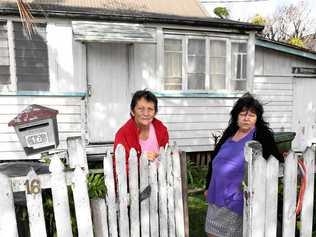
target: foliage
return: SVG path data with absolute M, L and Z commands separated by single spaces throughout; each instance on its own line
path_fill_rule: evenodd
M 187 171 L 188 183 L 188 187 L 189 189 L 193 189 L 204 188 L 205 186 L 205 179 L 208 169 L 207 171 L 207 167 L 197 167 L 192 161 L 188 160 L 187 163 Z
M 102 174 L 90 174 L 88 177 L 88 187 L 89 197 L 90 199 L 97 198 L 104 198 L 106 193 L 106 187 L 104 181 L 104 175 Z
M 288 42 L 289 44 L 299 47 L 303 48 L 304 47 L 304 43 L 303 40 L 297 37 L 295 37 L 291 38 Z
M 227 8 L 223 7 L 216 7 L 213 11 L 215 15 L 223 19 L 225 19 L 229 18 L 229 10 Z
M 258 14 L 257 14 L 252 18 L 251 17 L 250 21 L 252 24 L 261 25 L 266 25 L 267 21 L 265 18 Z
M 202 193 L 198 194 L 190 195 L 188 198 L 189 219 L 189 232 L 190 236 L 205 236 L 204 226 L 207 209 L 207 203 Z
M 295 38 L 303 40 L 303 37 L 309 34 L 315 33 L 315 28 L 313 28 L 315 21 L 310 14 L 311 10 L 306 2 L 302 1 L 293 4 L 284 4 L 279 6 L 275 11 L 272 16 L 268 17 L 265 23 L 265 27 L 261 35 L 272 40 L 278 41 L 287 42 L 291 39 Z M 250 20 L 250 21 L 254 20 L 254 23 L 263 20 L 257 15 Z

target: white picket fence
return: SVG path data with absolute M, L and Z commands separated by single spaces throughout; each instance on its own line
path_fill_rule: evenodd
M 41 190 L 50 188 L 52 192 L 53 206 L 57 233 L 57 237 L 69 237 L 73 236 L 71 225 L 67 186 L 71 186 L 75 205 L 78 236 L 87 237 L 91 236 L 102 237 L 130 237 L 160 237 L 185 237 L 184 218 L 179 151 L 169 147 L 165 150 L 161 147 L 160 154 L 160 163 L 148 161 L 144 154 L 141 155 L 139 162 L 134 148 L 130 151 L 128 178 L 126 174 L 124 146 L 119 145 L 115 151 L 117 176 L 116 184 L 114 179 L 112 159 L 109 153 L 104 159 L 104 174 L 107 191 L 105 199 L 99 199 L 89 200 L 87 184 L 87 163 L 80 139 L 68 140 L 69 166 L 74 167 L 73 171 L 65 171 L 63 163 L 57 155 L 52 158 L 49 168 L 50 173 L 37 175 L 31 168 L 27 176 L 10 178 L 0 173 L 0 236 L 13 237 L 18 236 L 17 224 L 13 196 L 13 192 L 24 191 L 26 196 L 26 202 L 29 219 L 30 237 L 47 236 L 46 232 Z
M 244 183 L 244 221 L 243 225 L 244 237 L 275 237 L 277 230 L 277 215 L 278 193 L 278 184 L 280 179 L 279 162 L 272 156 L 266 161 L 262 156 L 262 149 L 260 143 L 253 141 L 246 143 L 245 152 L 245 157 L 246 161 Z M 283 178 L 283 205 L 282 236 L 287 237 L 295 237 L 296 215 L 297 187 L 298 182 L 297 178 L 298 174 L 298 159 L 303 159 L 306 169 L 307 184 L 303 198 L 303 204 L 300 216 L 300 237 L 312 237 L 313 209 L 314 199 L 315 151 L 315 147 L 307 149 L 300 158 L 296 153 L 290 152 L 285 160 Z

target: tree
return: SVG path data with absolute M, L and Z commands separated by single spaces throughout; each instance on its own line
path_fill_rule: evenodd
M 264 25 L 264 27 L 267 23 L 267 20 L 265 18 L 258 14 L 257 14 L 252 18 L 251 17 L 250 22 L 253 24 L 260 25 Z
M 310 15 L 311 10 L 309 9 L 308 4 L 303 1 L 301 1 L 295 4 L 285 5 L 279 6 L 276 10 L 271 17 L 264 18 L 259 15 L 257 15 L 250 19 L 250 23 L 265 25 L 265 27 L 262 33 L 262 36 L 272 40 L 284 42 L 292 44 L 300 47 L 304 47 L 304 36 L 315 33 L 315 19 L 311 18 Z
M 302 47 L 301 48 L 305 47 L 305 45 L 302 39 L 295 37 L 291 38 L 288 42 L 290 44 L 298 47 Z
M 229 10 L 227 8 L 223 7 L 217 7 L 213 10 L 214 14 L 223 19 L 227 19 L 229 16 Z

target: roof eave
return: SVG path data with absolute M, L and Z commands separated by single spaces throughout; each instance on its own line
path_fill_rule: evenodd
M 66 18 L 77 19 L 98 20 L 102 20 L 123 22 L 146 23 L 168 24 L 172 24 L 192 26 L 209 27 L 230 28 L 237 29 L 245 31 L 255 31 L 259 32 L 263 30 L 263 26 L 246 23 L 235 21 L 230 21 L 212 18 L 192 17 L 179 16 L 173 15 L 150 13 L 137 13 L 139 12 L 131 13 L 126 13 L 119 11 L 111 11 L 107 12 L 93 11 L 89 8 L 90 9 L 70 10 L 40 10 L 32 9 L 32 15 L 36 17 L 51 17 Z M 17 8 L 0 8 L 0 15 L 19 15 L 19 12 Z
M 279 44 L 276 42 L 272 42 L 264 39 L 258 38 L 256 38 L 256 45 L 259 46 L 275 50 L 286 53 L 302 57 L 314 60 L 316 60 L 316 53 L 308 52 L 304 50 L 297 49 L 292 47 L 281 44 Z

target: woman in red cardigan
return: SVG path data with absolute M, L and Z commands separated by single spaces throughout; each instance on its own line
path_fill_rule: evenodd
M 159 148 L 165 146 L 168 142 L 169 138 L 168 131 L 166 127 L 162 122 L 155 118 L 158 111 L 158 101 L 155 95 L 151 92 L 147 90 L 140 90 L 134 93 L 130 106 L 130 113 L 131 117 L 117 132 L 115 136 L 114 147 L 114 152 L 118 144 L 122 144 L 124 146 L 126 153 L 126 168 L 128 171 L 128 159 L 129 153 L 131 148 L 136 148 L 137 156 L 140 157 L 141 152 L 145 152 L 149 160 L 155 160 L 159 155 Z

